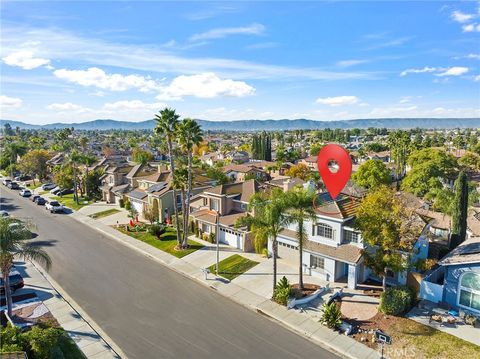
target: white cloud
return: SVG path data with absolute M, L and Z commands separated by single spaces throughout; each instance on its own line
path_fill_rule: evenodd
M 469 68 L 465 67 L 452 67 L 450 68 L 449 68 L 440 73 L 436 74 L 436 76 L 441 76 L 439 77 L 448 76 L 459 76 L 468 72 L 469 70 Z
M 67 103 L 54 103 L 47 106 L 45 107 L 48 109 L 53 111 L 64 112 L 85 112 L 90 110 L 84 107 L 70 102 L 65 102 Z
M 464 23 L 469 21 L 476 17 L 474 16 L 476 15 L 463 13 L 460 11 L 455 11 L 451 14 L 451 18 L 455 21 L 460 23 Z
M 243 27 L 216 28 L 205 32 L 192 35 L 189 40 L 192 41 L 198 41 L 209 40 L 213 39 L 224 38 L 231 35 L 259 35 L 263 33 L 265 29 L 265 26 L 261 24 L 251 24 L 251 25 Z
M 131 89 L 137 89 L 143 92 L 147 92 L 159 88 L 159 85 L 153 80 L 147 77 L 136 75 L 108 74 L 100 68 L 92 67 L 85 70 L 73 70 L 61 69 L 53 71 L 55 76 L 61 79 L 84 86 L 92 86 L 113 91 L 125 91 Z
M 122 100 L 124 101 L 119 101 L 111 103 L 104 104 L 103 109 L 111 111 L 134 110 L 159 110 L 167 105 L 163 103 L 145 103 L 140 100 Z
M 354 59 L 350 60 L 346 60 L 338 61 L 336 64 L 337 66 L 342 67 L 349 67 L 361 64 L 367 63 L 370 61 L 368 60 L 357 60 Z
M 469 54 L 465 57 L 471 59 L 475 59 L 480 60 L 480 54 Z
M 474 78 L 474 81 L 478 82 L 479 80 L 480 82 L 480 75 L 476 75 Z
M 3 108 L 18 108 L 22 105 L 22 101 L 20 98 L 16 98 L 3 95 L 0 95 L 0 107 Z
M 46 65 L 50 67 L 50 60 L 42 58 L 38 58 L 34 57 L 33 51 L 23 50 L 13 52 L 6 56 L 1 59 L 8 65 L 20 67 L 26 70 L 34 69 Z
M 242 81 L 236 81 L 229 79 L 221 79 L 214 73 L 201 73 L 203 74 L 191 75 L 182 75 L 177 77 L 167 86 L 161 89 L 160 93 L 156 98 L 160 100 L 177 100 L 187 96 L 192 96 L 200 98 L 212 98 L 221 96 L 242 97 L 255 94 L 255 88 Z
M 339 96 L 335 97 L 318 98 L 315 103 L 318 103 L 331 106 L 338 106 L 351 105 L 355 104 L 359 102 L 359 98 L 355 96 Z
M 400 76 L 405 76 L 411 73 L 429 73 L 437 71 L 438 69 L 434 67 L 430 67 L 426 66 L 424 68 L 418 69 L 409 69 L 405 70 L 400 73 Z

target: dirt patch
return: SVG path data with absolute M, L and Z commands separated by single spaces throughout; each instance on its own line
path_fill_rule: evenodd
M 297 293 L 296 297 L 299 298 L 305 297 L 311 295 L 316 291 L 321 288 L 321 286 L 314 284 L 304 283 L 304 288 L 301 292 L 298 283 L 292 285 L 292 289 Z

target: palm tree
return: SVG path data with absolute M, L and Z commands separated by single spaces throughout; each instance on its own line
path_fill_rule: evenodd
M 183 246 L 185 249 L 188 245 L 188 230 L 187 230 L 189 222 L 189 207 L 192 188 L 192 169 L 193 147 L 200 144 L 203 140 L 201 128 L 195 120 L 186 117 L 182 122 L 178 124 L 176 129 L 177 133 L 177 137 L 181 148 L 187 154 L 188 168 L 188 175 L 185 208 L 183 212 L 183 225 L 184 229 L 183 238 Z
M 188 186 L 188 171 L 186 167 L 185 166 L 181 166 L 180 168 L 177 167 L 176 171 L 173 177 L 173 188 L 180 191 L 181 192 L 182 204 L 182 212 L 185 216 L 186 208 L 186 201 L 184 200 L 186 191 Z M 188 229 L 185 225 L 185 220 L 183 220 L 183 233 L 188 233 Z
M 155 115 L 157 123 L 154 132 L 158 135 L 162 136 L 166 139 L 167 143 L 169 158 L 170 166 L 170 170 L 174 179 L 175 175 L 175 170 L 173 152 L 173 140 L 175 136 L 179 117 L 180 117 L 175 111 L 174 109 L 166 108 L 160 111 L 160 115 Z M 180 235 L 180 226 L 178 213 L 176 191 L 175 186 L 173 189 L 173 197 L 175 218 L 176 222 L 177 238 L 177 247 L 180 248 L 182 244 L 182 241 Z
M 13 261 L 16 256 L 22 257 L 25 260 L 35 260 L 41 262 L 48 270 L 51 265 L 51 260 L 47 253 L 44 250 L 28 241 L 31 237 L 30 231 L 25 226 L 10 226 L 10 224 L 15 223 L 12 219 L 0 218 L 0 270 L 4 284 L 7 306 L 7 312 L 10 317 L 12 314 L 12 306 L 13 306 L 10 288 L 9 276 L 13 265 Z
M 237 221 L 236 226 L 254 226 L 256 231 L 263 231 L 272 242 L 273 266 L 273 291 L 277 283 L 277 268 L 278 246 L 277 238 L 281 231 L 284 230 L 290 219 L 286 216 L 287 203 L 285 194 L 281 189 L 277 188 L 272 190 L 271 194 L 268 198 L 264 193 L 258 193 L 253 196 L 250 202 L 250 210 L 253 211 L 253 216 L 249 215 L 241 218 Z
M 303 247 L 304 241 L 306 241 L 308 237 L 307 232 L 304 225 L 304 221 L 309 219 L 314 220 L 316 217 L 313 205 L 313 201 L 315 197 L 315 190 L 308 190 L 300 187 L 296 187 L 285 194 L 288 208 L 287 215 L 290 223 L 297 223 L 297 233 L 299 256 L 299 286 L 302 291 L 304 287 L 303 280 L 302 260 L 303 254 Z

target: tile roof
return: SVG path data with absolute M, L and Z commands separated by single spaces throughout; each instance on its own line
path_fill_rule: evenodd
M 327 257 L 345 262 L 352 263 L 357 263 L 360 259 L 362 255 L 362 250 L 358 247 L 354 245 L 348 244 L 342 244 L 336 247 L 327 245 L 309 240 L 304 241 L 304 250 L 315 254 L 319 254 Z M 296 231 L 285 229 L 280 233 L 280 236 L 285 237 L 289 239 L 297 241 L 297 235 Z
M 473 237 L 466 240 L 454 249 L 441 260 L 439 262 L 440 265 L 452 265 L 466 263 L 480 263 L 480 237 Z
M 327 192 L 323 192 L 318 195 L 315 201 L 315 210 L 318 214 L 334 218 L 342 219 L 346 219 L 355 216 L 357 210 L 360 204 L 360 200 L 350 196 L 342 194 L 339 195 L 336 200 L 333 200 Z
M 255 180 L 252 179 L 244 182 L 225 184 L 216 186 L 208 189 L 203 192 L 210 194 L 219 195 L 234 196 L 239 195 L 240 199 L 238 200 L 245 202 L 249 202 L 251 198 L 255 193 L 259 192 L 262 188 L 260 184 Z

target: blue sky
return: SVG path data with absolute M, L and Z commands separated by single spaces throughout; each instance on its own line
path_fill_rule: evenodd
M 101 2 L 2 2 L 1 21 L 1 118 L 33 123 L 80 122 L 101 118 L 137 121 L 148 119 L 165 105 L 175 108 L 182 116 L 213 120 L 304 118 L 323 120 L 396 117 L 480 117 L 480 3 L 476 1 L 452 2 L 423 1 L 329 2 Z

